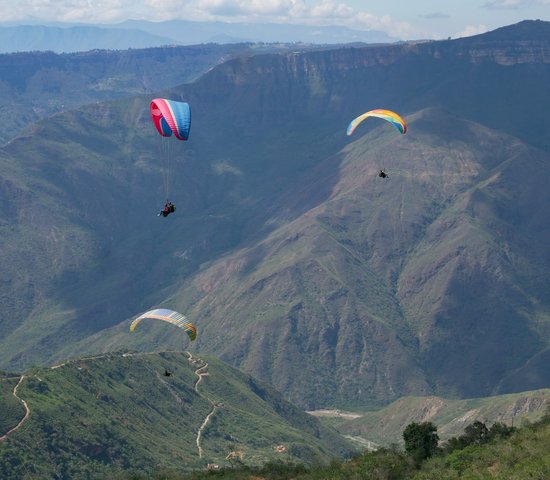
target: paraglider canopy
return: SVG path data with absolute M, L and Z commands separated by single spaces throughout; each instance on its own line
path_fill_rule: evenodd
M 145 319 L 154 319 L 164 321 L 172 324 L 183 329 L 187 334 L 192 342 L 197 338 L 197 331 L 195 326 L 189 322 L 185 316 L 175 311 L 167 309 L 155 309 L 144 313 L 133 321 L 130 327 L 130 332 L 133 332 L 140 322 Z
M 188 140 L 191 126 L 191 116 L 189 104 L 185 102 L 178 102 L 166 99 L 156 98 L 151 101 L 150 106 L 150 110 L 152 119 L 158 132 L 161 136 L 168 137 L 173 134 L 180 140 Z
M 189 104 L 185 102 L 181 102 L 160 98 L 155 98 L 150 103 L 150 112 L 153 123 L 160 137 L 155 135 L 158 140 L 159 156 L 160 161 L 164 193 L 164 198 L 170 198 L 170 182 L 172 174 L 173 162 L 174 155 L 173 146 L 178 143 L 173 141 L 170 137 L 174 135 L 177 139 L 185 141 L 189 138 L 191 123 L 191 114 Z M 178 149 L 178 158 L 183 154 Z
M 369 117 L 377 117 L 385 120 L 393 124 L 397 129 L 400 133 L 405 134 L 407 131 L 407 126 L 404 120 L 399 115 L 392 111 L 383 109 L 376 109 L 367 112 L 359 116 L 351 121 L 347 128 L 347 135 L 351 136 L 359 124 L 363 121 Z

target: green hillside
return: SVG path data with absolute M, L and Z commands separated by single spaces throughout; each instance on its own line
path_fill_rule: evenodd
M 204 467 L 209 463 L 228 465 L 227 455 L 235 451 L 247 465 L 259 465 L 271 460 L 314 462 L 323 462 L 350 451 L 349 444 L 332 429 L 323 426 L 314 418 L 291 405 L 270 387 L 210 357 L 196 357 L 174 352 L 148 354 L 119 352 L 97 357 L 77 359 L 49 368 L 35 368 L 27 372 L 17 392 L 18 396 L 26 401 L 30 411 L 30 417 L 0 445 L 0 477 L 5 478 L 23 478 L 26 474 L 43 478 L 76 478 L 109 477 L 121 472 L 147 472 L 161 468 L 173 471 L 185 471 Z M 19 421 L 11 392 L 13 381 L 3 380 L 0 392 L 2 426 L 6 430 Z M 167 367 L 172 376 L 163 375 Z
M 546 461 L 548 422 L 522 428 L 509 440 L 497 440 L 483 446 L 472 446 L 426 461 L 418 471 L 407 456 L 392 449 L 365 454 L 343 461 L 351 452 L 350 444 L 333 429 L 288 403 L 270 387 L 210 357 L 173 352 L 141 353 L 129 351 L 71 360 L 49 368 L 34 368 L 26 372 L 17 391 L 18 398 L 26 400 L 31 416 L 0 442 L 0 475 L 6 479 L 26 478 L 148 478 L 160 474 L 167 479 L 230 478 L 300 479 L 319 478 L 385 478 L 404 479 L 451 478 L 472 471 L 471 478 L 486 478 L 478 471 L 488 468 L 500 478 L 530 478 L 509 476 L 511 467 L 521 475 L 550 468 Z M 549 404 L 550 392 L 546 390 L 491 398 L 459 401 L 415 398 L 403 399 L 377 412 L 353 412 L 358 418 L 346 421 L 347 412 L 333 412 L 332 424 L 354 441 L 376 438 L 382 444 L 399 442 L 405 426 L 412 422 L 431 421 L 436 424 L 442 441 L 461 434 L 465 427 L 479 419 L 491 424 L 498 420 L 507 423 L 514 417 L 517 426 L 540 418 Z M 11 393 L 19 378 L 6 375 L 0 386 L 1 436 L 21 420 L 25 413 Z M 208 465 L 216 471 L 210 474 L 203 471 Z M 332 458 L 330 467 L 320 467 Z M 170 369 L 171 376 L 164 376 L 165 369 Z

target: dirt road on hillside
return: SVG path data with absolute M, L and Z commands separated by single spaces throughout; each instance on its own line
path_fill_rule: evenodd
M 17 390 L 23 381 L 26 375 L 22 375 L 18 383 L 14 388 L 13 393 L 14 397 L 21 401 L 25 409 L 25 415 L 16 426 L 11 429 L 4 435 L 0 437 L 0 442 L 6 440 L 8 436 L 19 429 L 24 423 L 28 418 L 30 414 L 30 410 L 25 400 L 24 400 L 17 395 Z

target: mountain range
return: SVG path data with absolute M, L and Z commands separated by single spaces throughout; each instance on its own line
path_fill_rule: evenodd
M 310 408 L 382 405 L 406 395 L 435 395 L 464 398 L 545 388 L 550 382 L 549 214 L 550 140 L 545 129 L 549 123 L 550 23 L 529 21 L 466 39 L 412 44 L 328 49 L 241 57 L 219 64 L 191 83 L 162 91 L 162 96 L 190 102 L 194 119 L 189 142 L 175 142 L 171 197 L 178 211 L 166 220 L 155 215 L 164 202 L 156 135 L 148 114 L 149 94 L 81 106 L 32 124 L 0 149 L 0 257 L 1 261 L 0 366 L 13 369 L 129 347 L 138 349 L 181 348 L 182 338 L 160 325 L 148 325 L 131 336 L 127 331 L 131 318 L 152 306 L 166 306 L 185 313 L 198 327 L 197 353 L 211 354 L 269 383 L 301 407 Z M 382 106 L 402 113 L 410 129 L 402 136 L 391 125 L 369 120 L 350 138 L 344 134 L 348 122 L 358 114 Z M 385 168 L 390 179 L 378 178 L 378 169 Z
M 392 43 L 402 39 L 395 38 L 382 31 L 372 30 L 358 30 L 338 25 L 328 26 L 317 26 L 283 23 L 200 22 L 177 20 L 158 22 L 151 22 L 140 20 L 127 20 L 116 25 L 117 28 L 132 29 L 138 29 L 154 35 L 167 35 L 182 44 L 190 44 L 210 42 L 223 43 L 249 42 L 258 43 L 276 43 L 285 42 L 323 44 L 366 43 Z
M 0 99 L 5 117 L 0 124 L 0 140 L 2 144 L 14 136 L 26 125 L 54 114 L 73 109 L 86 104 L 142 94 L 151 94 L 176 85 L 193 81 L 214 66 L 232 58 L 269 52 L 296 51 L 297 46 L 288 44 L 264 45 L 241 44 L 237 45 L 221 45 L 210 44 L 203 45 L 124 50 L 98 50 L 68 54 L 56 54 L 52 52 L 31 52 L 0 55 Z M 302 45 L 301 50 L 314 48 Z
M 0 26 L 0 53 L 47 51 L 59 53 L 81 52 L 98 49 L 116 50 L 135 49 L 181 45 L 244 43 L 289 43 L 338 44 L 355 42 L 372 43 L 391 43 L 398 40 L 381 31 L 367 30 L 355 30 L 341 26 L 316 26 L 264 23 L 199 22 L 180 20 L 157 22 L 142 20 L 129 20 L 113 25 L 60 24 L 34 25 L 8 25 Z

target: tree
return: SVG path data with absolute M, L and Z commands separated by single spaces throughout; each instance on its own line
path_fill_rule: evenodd
M 489 430 L 485 424 L 485 423 L 479 421 L 475 421 L 466 427 L 464 431 L 464 437 L 466 437 L 466 444 L 473 444 L 480 445 L 486 442 L 489 436 Z
M 492 425 L 490 429 L 489 429 L 484 422 L 476 421 L 464 428 L 464 434 L 458 437 L 452 437 L 446 442 L 443 448 L 445 453 L 449 453 L 455 450 L 463 449 L 471 444 L 480 445 L 486 443 L 495 437 L 508 438 L 515 430 L 515 428 L 498 422 Z
M 488 438 L 491 439 L 497 437 L 504 438 L 508 438 L 516 429 L 516 428 L 499 422 L 495 422 L 491 427 L 489 431 Z
M 413 422 L 406 427 L 403 433 L 403 437 L 405 444 L 405 450 L 415 461 L 417 466 L 424 460 L 434 455 L 437 449 L 439 439 L 436 426 L 430 422 L 417 423 Z

